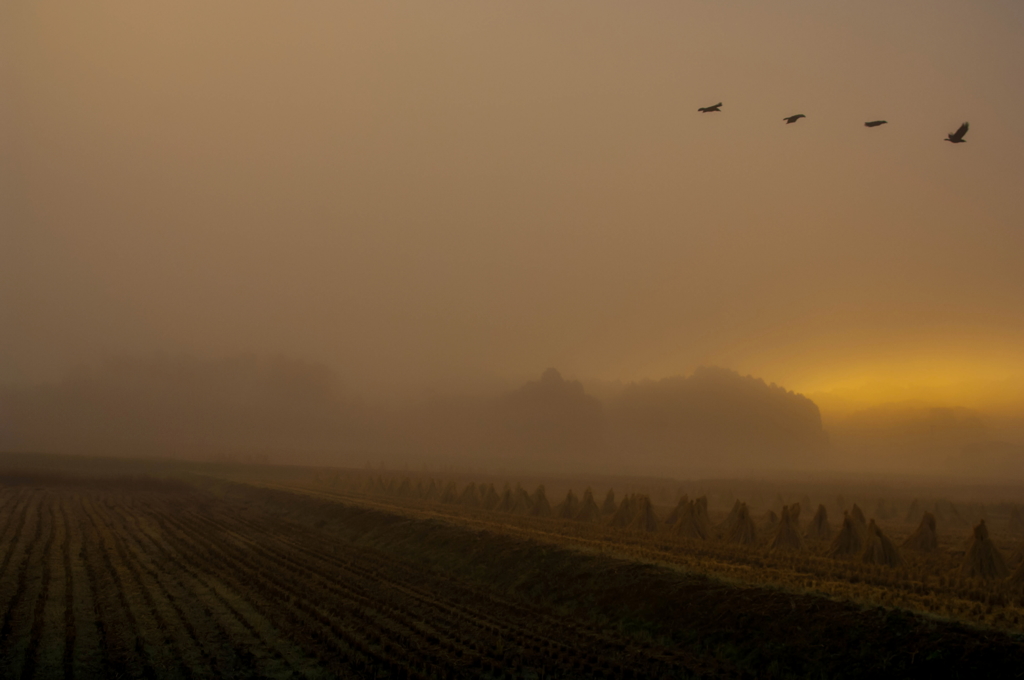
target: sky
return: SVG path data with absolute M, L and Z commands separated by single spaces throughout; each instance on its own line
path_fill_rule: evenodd
M 688 373 L 700 365 L 720 365 L 813 395 L 838 408 L 897 399 L 933 399 L 1011 409 L 1024 401 L 1024 5 L 1018 2 L 780 0 L 776 2 L 337 2 L 12 2 L 0 6 L 0 383 L 53 380 L 78 365 L 117 354 L 286 355 L 327 363 L 356 391 L 461 390 L 534 378 L 549 366 L 583 380 L 632 380 Z M 965 120 L 972 124 L 964 145 L 942 141 Z M 781 119 L 798 112 L 807 117 L 790 126 Z M 696 112 L 721 101 L 722 113 Z

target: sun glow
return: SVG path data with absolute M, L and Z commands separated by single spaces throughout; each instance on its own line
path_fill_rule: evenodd
M 801 385 L 796 389 L 817 402 L 824 412 L 847 412 L 884 404 L 915 402 L 931 406 L 959 406 L 996 411 L 1019 410 L 1024 403 L 1024 365 L 1002 361 L 908 361 L 897 363 L 859 367 L 849 371 L 832 373 L 826 378 Z

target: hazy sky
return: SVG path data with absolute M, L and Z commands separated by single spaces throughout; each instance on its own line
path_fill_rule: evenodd
M 330 363 L 357 389 L 459 385 L 536 376 L 550 365 L 575 378 L 628 379 L 685 373 L 702 364 L 719 364 L 808 392 L 884 382 L 914 397 L 942 383 L 1017 385 L 1024 371 L 1024 3 L 979 1 L 553 2 L 34 2 L 11 0 L 0 7 L 0 210 L 0 382 L 51 378 L 110 353 L 287 354 Z M 972 123 L 964 145 L 942 141 L 964 121 Z M 721 101 L 721 114 L 698 114 L 696 108 Z M 796 112 L 808 117 L 789 127 L 781 119 Z M 867 130 L 862 122 L 880 118 L 890 124 Z

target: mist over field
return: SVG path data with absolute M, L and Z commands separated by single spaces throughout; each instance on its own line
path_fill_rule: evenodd
M 555 368 L 517 388 L 488 394 L 428 396 L 397 403 L 370 403 L 345 390 L 335 374 L 324 366 L 283 359 L 259 360 L 252 357 L 210 361 L 181 357 L 114 361 L 51 385 L 6 390 L 1 403 L 9 422 L 0 445 L 9 450 L 75 451 L 84 453 L 259 460 L 282 463 L 372 464 L 570 472 L 629 471 L 641 474 L 723 473 L 807 465 L 828 449 L 817 407 L 805 398 L 759 380 L 722 369 L 702 368 L 691 376 L 604 387 L 604 400 L 587 393 L 580 381 L 566 380 Z
M 7 388 L 0 393 L 0 407 L 5 419 L 0 448 L 11 450 L 298 464 L 545 473 L 627 474 L 681 478 L 720 477 L 801 477 L 842 473 L 892 473 L 929 478 L 954 477 L 1004 482 L 1024 480 L 1024 446 L 1018 443 L 1020 421 L 999 421 L 972 409 L 935 407 L 917 403 L 885 405 L 841 415 L 826 428 L 817 404 L 803 395 L 727 369 L 704 367 L 687 376 L 632 382 L 596 382 L 590 385 L 564 377 L 553 367 L 521 385 L 469 393 L 429 394 L 389 401 L 369 399 L 347 387 L 334 371 L 323 365 L 284 358 L 262 359 L 251 356 L 206 361 L 187 356 L 114 359 L 49 384 Z

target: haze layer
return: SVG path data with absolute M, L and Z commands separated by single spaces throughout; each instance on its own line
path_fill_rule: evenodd
M 328 363 L 358 390 L 451 389 L 496 382 L 517 385 L 549 365 L 581 379 L 661 378 L 716 363 L 815 395 L 859 390 L 857 406 L 929 395 L 932 388 L 974 381 L 977 403 L 1017 404 L 1024 360 L 1021 250 L 1024 245 L 1023 10 L 1019 3 L 887 2 L 830 3 L 788 1 L 764 7 L 721 2 L 344 3 L 337 2 L 5 3 L 0 16 L 3 76 L 0 247 L 0 382 L 35 382 L 112 353 L 187 352 L 203 356 L 282 353 Z M 972 123 L 965 145 L 941 141 L 964 121 Z M 697 108 L 721 101 L 722 113 L 698 114 Z M 781 121 L 795 112 L 807 115 L 794 126 Z

